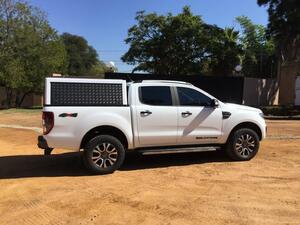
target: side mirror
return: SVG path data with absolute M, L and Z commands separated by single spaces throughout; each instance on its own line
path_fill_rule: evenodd
M 210 106 L 213 107 L 218 107 L 219 105 L 219 101 L 216 99 L 212 99 L 211 102 Z

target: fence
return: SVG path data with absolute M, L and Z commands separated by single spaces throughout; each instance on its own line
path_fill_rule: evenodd
M 127 81 L 134 80 L 132 81 L 143 80 L 175 80 L 188 82 L 202 89 L 224 102 L 228 102 L 249 105 L 256 106 L 267 105 L 271 105 L 278 104 L 278 84 L 276 79 L 270 79 L 248 78 L 237 76 L 223 77 L 225 76 L 202 76 L 198 75 L 190 76 L 169 76 L 154 74 L 140 74 L 118 73 L 106 73 L 105 76 L 106 79 L 126 79 Z
M 21 107 L 28 108 L 34 106 L 41 106 L 42 104 L 42 96 L 40 95 L 30 94 L 25 97 L 23 102 L 21 106 Z M 5 87 L 0 86 L 0 109 L 2 108 L 6 108 L 6 94 Z M 15 94 L 13 91 L 12 100 L 12 107 L 15 107 Z

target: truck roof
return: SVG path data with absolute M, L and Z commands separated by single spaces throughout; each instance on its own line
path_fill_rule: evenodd
M 166 80 L 142 80 L 138 81 L 131 82 L 133 83 L 167 83 L 178 84 L 182 84 L 191 85 L 190 83 L 182 81 Z M 129 83 L 131 83 L 130 81 Z

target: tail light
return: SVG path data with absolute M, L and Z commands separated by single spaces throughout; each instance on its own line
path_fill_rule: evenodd
M 42 117 L 43 134 L 45 135 L 49 133 L 52 129 L 54 125 L 54 116 L 53 112 L 43 112 Z

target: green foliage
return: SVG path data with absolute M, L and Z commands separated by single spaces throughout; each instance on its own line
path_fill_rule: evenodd
M 143 11 L 137 13 L 136 18 L 137 24 L 131 27 L 128 31 L 128 36 L 124 41 L 130 45 L 128 52 L 123 55 L 122 60 L 132 65 L 136 65 L 133 71 L 146 71 L 151 73 L 184 75 L 191 74 L 223 75 L 233 75 L 235 66 L 242 64 L 243 71 L 240 73 L 246 76 L 258 77 L 273 76 L 276 72 L 276 62 L 274 54 L 274 42 L 272 38 L 267 39 L 266 28 L 261 25 L 254 25 L 248 17 L 241 16 L 236 19 L 241 27 L 241 33 L 229 27 L 223 29 L 217 26 L 204 23 L 200 16 L 193 15 L 188 6 L 184 7 L 182 12 L 177 15 L 168 14 L 165 16 L 154 13 L 147 14 Z
M 275 106 L 270 106 L 260 107 L 260 108 L 263 112 L 265 116 L 285 116 L 299 119 L 300 117 L 300 109 L 295 107 L 292 105 L 282 106 L 278 106 L 279 105 Z
M 242 30 L 240 37 L 240 41 L 242 45 L 243 51 L 244 52 L 241 56 L 243 69 L 242 71 L 245 76 L 253 76 L 257 77 L 264 76 L 274 76 L 275 72 L 276 65 L 275 64 L 274 46 L 273 39 L 267 39 L 266 33 L 266 29 L 264 26 L 260 25 L 253 24 L 251 20 L 248 17 L 242 16 L 235 18 L 240 25 Z
M 98 59 L 98 55 L 96 50 L 91 46 L 89 46 L 87 40 L 80 36 L 74 35 L 67 33 L 63 33 L 61 36 L 63 40 L 67 53 L 67 63 L 68 67 L 67 70 L 67 74 L 71 75 L 80 76 L 89 76 L 102 75 L 110 69 L 102 62 Z
M 102 74 L 108 70 L 104 63 L 98 60 L 98 56 L 96 50 L 87 44 L 87 42 L 84 38 L 66 33 L 61 36 L 50 26 L 44 13 L 39 9 L 28 4 L 20 0 L 0 0 L 0 85 L 6 87 L 6 103 L 7 107 L 11 106 L 15 94 L 15 105 L 19 107 L 27 94 L 32 93 L 42 93 L 45 75 L 46 77 L 55 73 L 77 75 L 95 75 Z
M 22 102 L 27 93 L 41 93 L 44 81 L 44 77 L 55 72 L 60 73 L 64 71 L 66 56 L 64 45 L 56 31 L 50 26 L 44 13 L 37 8 L 33 7 L 26 3 L 10 0 L 0 0 L 0 83 L 6 87 L 7 91 L 7 101 L 8 107 L 11 103 L 11 93 L 13 89 L 17 92 L 16 101 L 18 107 Z
M 207 74 L 230 75 L 235 67 L 239 62 L 239 55 L 241 52 L 241 47 L 237 42 L 237 37 L 238 33 L 229 28 L 225 30 L 214 25 L 205 24 L 200 16 L 194 16 L 188 7 L 184 7 L 182 13 L 176 15 L 168 14 L 164 16 L 153 13 L 147 14 L 143 11 L 137 13 L 136 18 L 137 24 L 131 27 L 128 31 L 128 36 L 124 41 L 130 45 L 128 52 L 123 55 L 122 60 L 132 65 L 137 65 L 133 71 L 145 71 L 153 73 L 166 74 L 173 74 L 180 75 L 205 73 Z
M 260 6 L 263 5 L 268 7 L 269 20 L 268 27 L 268 35 L 274 39 L 276 44 L 277 54 L 279 59 L 282 63 L 289 62 L 300 62 L 300 4 L 299 0 L 259 0 L 257 1 Z
M 192 74 L 201 70 L 205 50 L 203 43 L 205 41 L 202 34 L 203 28 L 201 18 L 193 15 L 188 8 L 184 8 L 182 13 L 175 16 L 169 14 L 166 16 L 157 15 L 156 13 L 147 14 L 143 11 L 137 13 L 136 18 L 138 25 L 135 25 L 128 30 L 128 38 L 124 41 L 131 46 L 128 51 L 122 58 L 123 61 L 133 65 L 138 64 L 138 65 L 134 70 L 139 70 L 163 74 Z
M 93 65 L 89 71 L 89 73 L 88 74 L 92 76 L 104 77 L 105 72 L 111 72 L 109 68 L 101 61 L 99 61 L 94 65 Z
M 98 55 L 96 51 L 93 47 L 89 46 L 86 40 L 82 37 L 76 35 L 68 34 L 70 33 L 65 33 L 61 35 L 61 36 L 65 45 L 65 46 L 67 53 L 68 66 L 67 73 L 70 75 L 88 75 L 88 74 L 92 67 L 98 63 L 98 58 L 97 60 Z
M 209 41 L 207 42 L 208 46 L 207 49 L 210 54 L 207 58 L 209 62 L 209 67 L 211 74 L 218 75 L 232 75 L 234 69 L 236 65 L 240 64 L 240 56 L 243 52 L 242 47 L 238 42 L 239 33 L 232 28 L 228 28 L 222 29 L 215 26 L 207 25 L 205 26 L 209 29 L 214 32 L 208 32 L 209 36 Z

